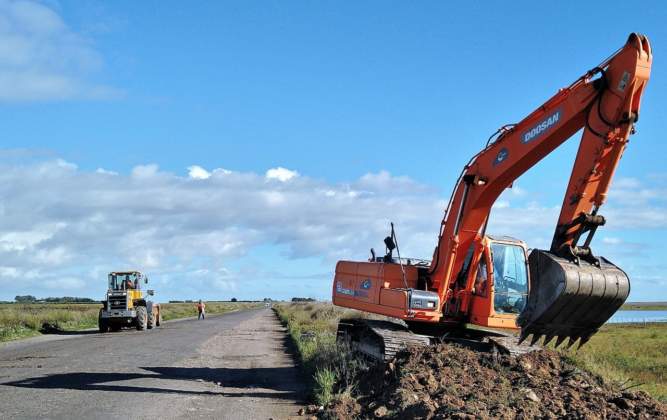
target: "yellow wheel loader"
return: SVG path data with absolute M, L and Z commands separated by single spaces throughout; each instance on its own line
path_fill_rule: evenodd
M 138 271 L 126 271 L 124 272 L 111 272 L 108 276 L 108 288 L 103 305 L 99 312 L 98 324 L 100 332 L 117 331 L 124 327 L 134 327 L 138 330 L 150 329 L 161 325 L 162 319 L 161 305 L 146 299 L 140 286 L 148 284 L 148 277 Z M 154 290 L 146 290 L 146 296 L 154 296 Z

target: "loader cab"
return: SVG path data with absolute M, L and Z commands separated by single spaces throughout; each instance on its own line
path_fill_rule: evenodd
M 109 290 L 114 291 L 137 290 L 141 290 L 141 282 L 147 282 L 147 278 L 143 274 L 139 272 L 113 272 L 108 275 L 109 283 Z

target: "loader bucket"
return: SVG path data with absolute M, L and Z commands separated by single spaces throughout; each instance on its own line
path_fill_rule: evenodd
M 535 343 L 543 336 L 545 345 L 557 337 L 556 348 L 568 337 L 568 348 L 580 339 L 579 347 L 585 344 L 612 315 L 622 306 L 629 294 L 630 286 L 628 276 L 620 269 L 601 256 L 599 266 L 581 260 L 578 264 L 557 256 L 551 252 L 534 249 L 529 257 L 530 287 L 526 306 L 517 319 L 517 323 L 521 328 L 521 341 L 532 335 L 531 345 Z

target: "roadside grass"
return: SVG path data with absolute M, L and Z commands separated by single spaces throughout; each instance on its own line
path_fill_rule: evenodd
M 347 317 L 364 317 L 363 313 L 356 311 L 339 308 L 327 303 L 293 303 L 274 305 L 274 309 L 282 322 L 288 330 L 289 335 L 296 348 L 302 365 L 309 378 L 314 400 L 319 404 L 325 406 L 334 399 L 346 395 L 350 395 L 357 385 L 359 373 L 369 368 L 363 359 L 358 358 L 346 347 L 336 342 L 336 335 L 338 320 Z
M 663 402 L 667 402 L 667 323 L 656 323 L 654 324 L 617 324 L 605 326 L 582 348 L 578 350 L 560 350 L 566 355 L 577 365 L 587 370 L 618 383 L 624 388 L 642 389 Z
M 0 304 L 0 341 L 6 341 L 40 334 L 39 331 L 44 323 L 49 323 L 57 326 L 64 330 L 75 330 L 96 327 L 100 304 Z
M 40 335 L 39 331 L 44 323 L 49 323 L 65 331 L 74 331 L 97 327 L 99 309 L 103 306 L 99 303 L 91 304 L 63 304 L 39 303 L 37 304 L 0 304 L 0 342 Z M 197 316 L 197 312 L 194 303 L 168 303 L 163 305 L 163 319 L 167 320 Z M 212 302 L 206 304 L 206 314 L 218 314 L 243 309 L 260 306 L 260 303 Z
M 581 349 L 559 350 L 579 367 L 619 384 L 621 388 L 641 389 L 663 402 L 667 402 L 667 323 L 639 325 L 619 324 L 605 326 Z M 337 345 L 335 339 L 338 320 L 342 317 L 362 317 L 367 315 L 360 312 L 336 307 L 329 303 L 297 303 L 275 305 L 274 309 L 287 329 L 311 382 L 314 400 L 325 406 L 330 401 L 354 390 L 359 373 L 368 368 L 363 361 L 351 355 L 349 350 Z

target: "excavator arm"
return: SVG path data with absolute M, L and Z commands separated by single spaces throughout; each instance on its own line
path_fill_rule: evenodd
M 596 229 L 606 221 L 597 212 L 604 201 L 615 170 L 639 116 L 640 99 L 649 78 L 652 56 L 648 38 L 632 33 L 625 45 L 608 59 L 559 92 L 519 123 L 499 129 L 497 138 L 475 156 L 464 169 L 449 203 L 430 270 L 431 290 L 437 290 L 442 301 L 458 311 L 465 311 L 469 285 L 455 281 L 466 257 L 484 235 L 491 208 L 501 193 L 519 177 L 581 129 L 583 133 L 549 254 L 577 265 L 588 263 L 600 269 L 600 260 L 594 257 L 590 249 L 590 242 Z M 570 301 L 585 302 L 576 295 L 588 293 L 588 303 L 592 304 L 597 293 L 602 306 L 611 310 L 602 323 L 623 303 L 629 292 L 629 284 L 623 285 L 624 273 L 600 280 L 592 288 L 604 288 L 601 292 L 582 289 L 583 282 L 577 285 L 551 279 L 544 280 L 539 268 L 531 266 L 531 288 L 526 309 L 519 318 L 523 338 L 532 333 L 534 342 L 544 333 L 549 340 L 555 336 L 586 340 L 601 324 L 597 318 L 587 326 L 570 325 L 564 329 L 557 325 L 566 314 L 553 315 L 553 306 L 559 304 L 553 295 L 562 292 L 547 289 L 577 288 Z M 580 270 L 570 267 L 564 276 L 585 276 L 597 278 L 605 275 L 586 267 Z M 539 319 L 544 312 L 552 314 L 546 323 Z M 545 290 L 551 295 L 552 302 L 544 302 Z M 617 288 L 614 297 L 609 296 L 611 286 Z M 579 241 L 586 232 L 588 237 L 581 246 Z M 537 258 L 531 258 L 528 263 L 537 264 Z M 558 311 L 567 311 L 567 304 Z

